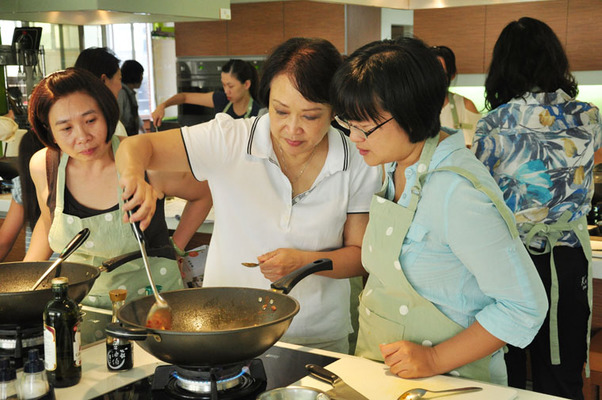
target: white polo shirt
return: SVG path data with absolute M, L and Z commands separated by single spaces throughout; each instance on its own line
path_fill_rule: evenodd
M 259 270 L 241 266 L 241 262 L 252 262 L 260 255 L 278 248 L 293 248 L 310 251 L 326 251 L 340 248 L 343 244 L 343 229 L 348 213 L 368 213 L 372 195 L 380 188 L 380 170 L 366 165 L 356 148 L 341 132 L 332 128 L 328 131 L 329 150 L 325 164 L 310 190 L 291 199 L 292 190 L 290 182 L 280 169 L 271 141 L 269 115 L 247 119 L 234 119 L 220 112 L 213 121 L 182 129 L 182 134 L 192 172 L 198 180 L 208 180 L 214 203 L 215 223 L 206 263 L 204 286 L 227 286 L 269 289 L 270 283 Z M 312 274 L 300 282 L 289 294 L 299 301 L 301 308 L 283 339 L 293 343 L 306 344 L 319 343 L 343 338 L 351 332 L 349 309 L 350 287 L 347 279 L 333 279 Z

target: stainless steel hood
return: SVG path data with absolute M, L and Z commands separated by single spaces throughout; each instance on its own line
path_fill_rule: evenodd
M 384 8 L 413 10 L 414 9 L 427 9 L 464 6 L 501 4 L 527 2 L 540 1 L 550 1 L 548 0 L 311 0 L 313 1 L 329 3 L 335 3 L 351 5 L 379 7 Z M 270 1 L 284 1 L 282 0 L 231 0 L 231 4 L 252 3 Z M 287 2 L 292 0 L 283 0 Z
M 146 23 L 159 22 L 206 21 L 225 19 L 230 19 L 230 0 L 87 0 L 0 0 L 0 19 L 75 25 L 97 25 L 142 22 Z

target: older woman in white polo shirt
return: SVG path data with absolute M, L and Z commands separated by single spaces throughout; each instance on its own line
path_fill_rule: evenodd
M 145 227 L 153 211 L 154 193 L 144 181 L 145 169 L 191 170 L 198 180 L 208 180 L 214 199 L 215 223 L 206 265 L 204 285 L 268 288 L 271 282 L 318 258 L 331 258 L 335 269 L 305 278 L 290 293 L 300 301 L 301 309 L 282 340 L 294 343 L 344 352 L 348 349 L 347 335 L 352 331 L 349 313 L 349 281 L 338 278 L 364 274 L 359 255 L 372 194 L 380 187 L 379 169 L 367 166 L 348 138 L 330 126 L 333 116 L 328 90 L 331 78 L 341 62 L 341 56 L 332 44 L 322 39 L 293 38 L 280 45 L 265 63 L 259 89 L 261 102 L 269 106 L 269 114 L 256 118 L 234 120 L 226 114 L 218 114 L 214 120 L 192 127 L 155 134 L 139 135 L 125 140 L 118 150 L 117 162 L 125 197 L 133 196 L 127 206 L 141 206 L 132 218 Z M 260 268 L 245 268 L 240 263 L 256 260 L 260 263 Z

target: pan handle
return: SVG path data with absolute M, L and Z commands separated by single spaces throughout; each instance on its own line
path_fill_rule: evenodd
M 125 327 L 118 323 L 108 323 L 104 331 L 110 336 L 132 340 L 146 340 L 149 334 L 148 330 L 144 328 Z
M 285 276 L 279 280 L 272 283 L 271 286 L 272 289 L 283 293 L 287 295 L 298 282 L 307 276 L 316 272 L 330 270 L 334 269 L 333 268 L 332 260 L 324 258 L 325 259 L 319 259 L 300 268 Z
M 110 272 L 122 265 L 129 262 L 137 259 L 141 257 L 140 249 L 126 254 L 109 259 L 103 262 L 101 267 L 99 267 L 100 270 Z M 175 253 L 173 247 L 169 245 L 166 245 L 161 247 L 155 248 L 147 248 L 147 255 L 150 257 L 160 257 L 175 260 Z

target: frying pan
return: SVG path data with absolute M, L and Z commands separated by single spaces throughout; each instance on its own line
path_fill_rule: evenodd
M 16 262 L 0 263 L 0 324 L 28 324 L 41 323 L 44 309 L 46 305 L 53 297 L 50 285 L 50 281 L 55 275 L 50 274 L 37 290 L 31 291 L 31 287 L 53 262 L 48 260 L 41 262 Z M 85 264 L 69 262 L 62 262 L 60 275 L 69 278 L 69 286 L 68 291 L 69 297 L 79 303 L 89 292 L 101 271 L 109 272 L 130 261 L 140 257 L 140 251 L 135 251 L 105 261 L 99 268 Z M 148 250 L 149 256 L 166 257 L 173 253 L 173 249 L 169 246 Z
M 189 289 L 161 293 L 172 308 L 173 316 L 173 325 L 171 330 L 158 330 L 145 327 L 147 313 L 154 301 L 154 296 L 148 296 L 134 300 L 121 308 L 117 316 L 123 325 L 112 323 L 108 325 L 106 331 L 108 335 L 138 341 L 142 348 L 162 361 L 187 368 L 193 368 L 228 365 L 252 359 L 262 354 L 282 337 L 300 308 L 296 299 L 286 295 L 301 279 L 315 272 L 332 269 L 332 261 L 328 259 L 320 259 L 301 268 L 271 284 L 272 288 L 281 292 L 252 288 L 230 287 L 216 287 Z

